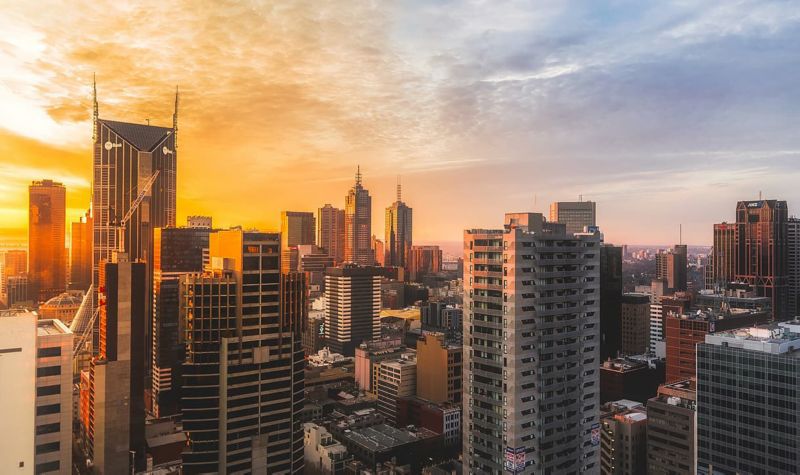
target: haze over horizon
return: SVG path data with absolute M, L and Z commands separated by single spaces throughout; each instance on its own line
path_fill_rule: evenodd
M 0 41 L 0 233 L 6 239 L 23 234 L 27 223 L 27 187 L 32 180 L 50 178 L 67 186 L 68 221 L 76 220 L 88 206 L 91 177 L 91 82 L 96 72 L 101 118 L 170 125 L 175 84 L 181 91 L 178 167 L 178 222 L 191 214 L 211 214 L 217 224 L 277 229 L 281 210 L 314 210 L 327 202 L 341 208 L 359 163 L 373 200 L 373 233 L 383 237 L 383 209 L 394 200 L 396 176 L 402 176 L 404 200 L 414 208 L 414 243 L 459 242 L 464 228 L 500 226 L 504 211 L 546 211 L 550 201 L 592 200 L 598 202 L 598 222 L 609 243 L 678 242 L 677 223 L 683 223 L 683 242 L 709 245 L 713 223 L 733 220 L 736 201 L 763 197 L 788 201 L 791 215 L 800 204 L 794 184 L 800 176 L 800 139 L 795 129 L 800 116 L 796 84 L 800 67 L 800 10 L 788 2 L 749 2 L 714 4 L 619 2 L 612 7 L 591 2 L 542 2 L 535 7 L 519 2 L 495 2 L 490 10 L 483 2 L 349 2 L 347 8 L 305 0 L 286 4 L 208 2 L 144 3 L 134 7 L 111 2 L 27 3 L 0 0 L 0 28 L 9 33 Z

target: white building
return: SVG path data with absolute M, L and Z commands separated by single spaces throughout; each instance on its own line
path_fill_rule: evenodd
M 330 433 L 323 427 L 313 423 L 303 423 L 304 433 L 304 451 L 305 473 L 311 475 L 322 474 L 326 475 L 343 473 L 345 464 L 353 457 L 348 456 L 347 448 L 342 444 L 334 439 Z
M 72 473 L 72 418 L 73 414 L 72 369 L 73 333 L 59 320 L 39 320 L 37 324 L 36 393 L 36 473 Z
M 568 234 L 563 224 L 547 223 L 540 213 L 506 213 L 504 229 L 492 230 L 477 229 L 465 231 L 464 282 L 464 421 L 463 456 L 465 473 L 501 474 L 506 470 L 526 474 L 558 473 L 562 474 L 599 473 L 599 290 L 600 232 Z
M 3 383 L 0 389 L 0 406 L 3 412 L 2 423 L 3 434 L 0 446 L 0 474 L 33 474 L 35 463 L 36 377 L 36 314 L 21 310 L 0 313 L 0 373 Z

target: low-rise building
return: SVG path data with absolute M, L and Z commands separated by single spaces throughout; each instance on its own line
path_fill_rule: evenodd
M 605 404 L 602 409 L 601 426 L 601 474 L 606 475 L 637 475 L 646 473 L 646 443 L 647 413 L 643 405 L 632 401 L 622 400 Z
M 345 465 L 353 459 L 348 453 L 347 448 L 339 442 L 323 427 L 313 423 L 303 423 L 304 433 L 304 463 L 305 461 L 304 473 L 311 475 L 339 475 L 345 473 Z

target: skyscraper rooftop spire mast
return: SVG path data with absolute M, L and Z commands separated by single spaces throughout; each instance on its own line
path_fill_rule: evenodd
M 179 90 L 176 84 L 175 101 L 173 117 L 173 122 L 174 144 L 174 148 L 177 152 L 178 144 L 177 140 L 178 124 L 178 118 L 179 96 Z
M 398 174 L 397 181 L 397 203 L 402 202 L 401 178 Z
M 361 186 L 362 182 L 362 176 L 360 170 L 360 165 L 357 166 L 356 181 L 356 186 Z
M 93 73 L 93 141 L 97 140 L 98 129 L 99 109 L 97 100 L 96 79 L 96 73 Z

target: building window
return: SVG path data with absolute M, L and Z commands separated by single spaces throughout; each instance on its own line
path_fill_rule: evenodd
M 39 348 L 37 351 L 37 357 L 41 358 L 46 357 L 52 357 L 61 356 L 61 347 L 48 347 L 46 348 Z
M 53 395 L 60 394 L 60 385 L 51 385 L 47 386 L 37 387 L 36 391 L 37 393 L 37 397 Z
M 54 442 L 38 445 L 37 444 L 35 452 L 37 455 L 44 454 L 54 452 L 60 450 L 60 442 L 56 441 L 58 442 Z
M 50 404 L 52 405 L 37 406 L 36 411 L 36 416 L 42 415 L 55 414 L 61 411 L 61 404 Z
M 61 374 L 61 366 L 49 366 L 47 367 L 41 367 L 37 368 L 37 377 L 41 377 L 52 376 Z

